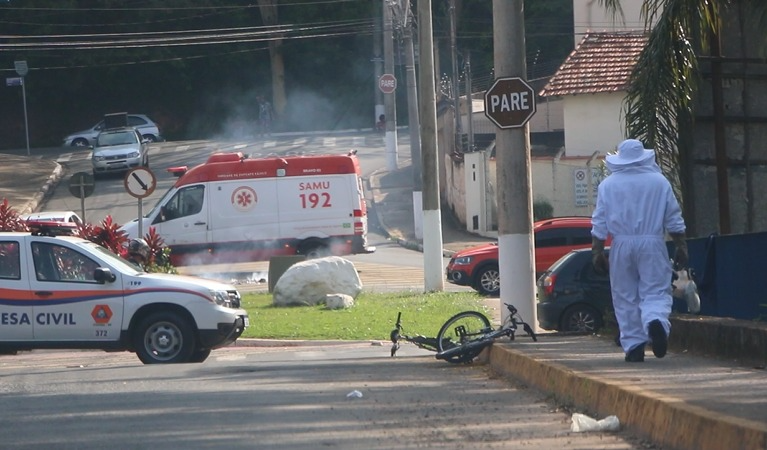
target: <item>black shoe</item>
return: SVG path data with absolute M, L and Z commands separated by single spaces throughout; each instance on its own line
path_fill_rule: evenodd
M 666 355 L 667 349 L 667 335 L 660 320 L 656 319 L 656 320 L 651 321 L 648 327 L 648 333 L 652 342 L 652 348 L 654 355 L 658 358 L 662 358 Z
M 645 344 L 640 344 L 629 351 L 625 356 L 625 362 L 644 362 Z

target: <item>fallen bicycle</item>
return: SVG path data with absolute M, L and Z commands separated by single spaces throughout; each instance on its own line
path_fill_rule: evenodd
M 420 335 L 411 336 L 403 333 L 401 318 L 401 313 L 398 313 L 396 324 L 389 336 L 392 342 L 391 357 L 395 356 L 402 340 L 406 341 L 426 350 L 437 352 L 436 358 L 453 363 L 469 363 L 481 353 L 484 348 L 490 345 L 498 338 L 506 336 L 513 340 L 519 325 L 531 337 L 533 341 L 537 341 L 537 337 L 531 327 L 520 318 L 517 308 L 510 304 L 505 304 L 509 312 L 503 324 L 497 329 L 493 329 L 488 318 L 482 313 L 475 311 L 465 311 L 457 314 L 447 320 L 440 330 L 437 336 L 433 338 Z

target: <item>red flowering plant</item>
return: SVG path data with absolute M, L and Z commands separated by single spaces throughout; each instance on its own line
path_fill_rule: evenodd
M 126 249 L 125 245 L 128 240 L 126 233 L 119 229 L 120 225 L 114 222 L 111 216 L 107 215 L 100 225 L 84 224 L 78 226 L 77 235 L 82 238 L 98 244 L 123 257 L 126 257 Z
M 143 237 L 150 249 L 150 256 L 145 268 L 149 272 L 178 273 L 176 268 L 170 263 L 170 248 L 165 245 L 164 241 L 156 231 L 156 227 L 150 227 L 147 234 Z
M 11 208 L 7 199 L 3 197 L 3 201 L 0 205 L 0 231 L 29 231 L 26 223 L 15 209 Z

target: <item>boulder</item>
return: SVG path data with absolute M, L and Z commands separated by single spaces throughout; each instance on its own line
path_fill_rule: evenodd
M 286 270 L 278 280 L 273 291 L 273 305 L 278 306 L 311 305 L 324 304 L 328 294 L 343 294 L 355 299 L 362 290 L 362 283 L 353 263 L 340 257 L 332 256 L 298 262 Z
M 351 308 L 354 304 L 354 298 L 348 295 L 344 294 L 328 294 L 325 300 L 325 304 L 327 309 L 342 309 Z

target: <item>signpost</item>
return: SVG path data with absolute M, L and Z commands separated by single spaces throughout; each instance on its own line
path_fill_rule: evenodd
M 390 94 L 396 91 L 397 81 L 394 75 L 390 74 L 383 74 L 378 81 L 379 89 L 385 94 Z
M 93 175 L 87 172 L 78 172 L 73 174 L 69 181 L 69 192 L 74 196 L 80 198 L 81 202 L 81 215 L 83 222 L 86 222 L 86 217 L 84 199 L 92 194 L 95 189 L 95 181 Z
M 144 234 L 143 231 L 143 199 L 147 197 L 153 193 L 156 187 L 156 177 L 150 169 L 143 167 L 138 167 L 129 171 L 124 178 L 124 185 L 128 193 L 132 196 L 138 199 L 138 237 L 142 238 Z
M 16 72 L 21 78 L 20 83 L 22 87 L 24 118 L 25 125 L 26 143 L 27 156 L 30 156 L 30 150 L 29 137 L 28 126 L 27 111 L 26 98 L 24 78 L 28 73 L 28 66 L 26 61 L 14 61 L 14 67 Z M 7 79 L 7 83 L 9 82 Z
M 485 93 L 485 115 L 501 129 L 523 127 L 536 112 L 535 92 L 529 84 L 521 78 L 515 77 L 506 77 L 496 79 L 493 85 Z

